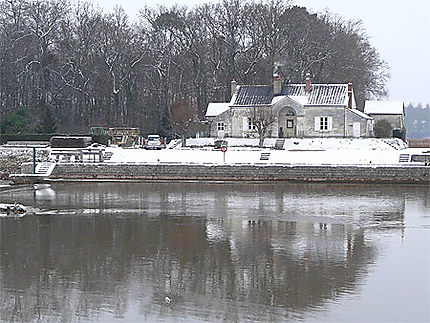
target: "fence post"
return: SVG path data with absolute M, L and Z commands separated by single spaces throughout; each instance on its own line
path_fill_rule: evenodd
M 36 172 L 36 149 L 37 148 L 33 147 L 33 174 L 37 173 Z

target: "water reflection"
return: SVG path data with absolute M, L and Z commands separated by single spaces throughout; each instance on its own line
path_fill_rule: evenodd
M 26 188 L 0 193 L 2 202 L 10 202 L 19 197 L 19 202 L 32 206 L 35 213 L 18 221 L 3 219 L 0 223 L 0 299 L 2 306 L 0 320 L 9 322 L 53 319 L 63 321 L 119 319 L 136 320 L 168 319 L 209 320 L 300 319 L 309 308 L 318 306 L 342 293 L 353 292 L 378 256 L 378 247 L 366 234 L 377 229 L 402 235 L 405 207 L 405 191 L 400 188 L 322 185 L 237 185 L 169 184 L 149 184 L 96 184 L 54 185 L 44 192 Z M 166 295 L 173 301 L 169 304 L 164 303 Z M 418 189 L 417 194 L 429 194 Z

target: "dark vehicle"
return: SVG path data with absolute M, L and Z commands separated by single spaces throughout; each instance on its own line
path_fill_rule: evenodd
M 221 149 L 222 146 L 228 146 L 228 142 L 227 141 L 222 139 L 219 139 L 214 141 L 214 148 L 217 149 Z

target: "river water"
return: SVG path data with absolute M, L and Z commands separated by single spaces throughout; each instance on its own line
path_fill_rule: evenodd
M 28 206 L 29 213 L 23 218 L 0 218 L 0 321 L 5 322 L 101 322 L 183 321 L 187 322 L 216 321 L 289 321 L 430 322 L 430 192 L 428 187 L 318 184 L 134 183 L 60 183 L 34 190 L 31 186 L 18 187 L 0 192 L 0 203 L 18 202 Z

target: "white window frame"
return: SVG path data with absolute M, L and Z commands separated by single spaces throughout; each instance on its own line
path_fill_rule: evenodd
M 217 122 L 217 131 L 224 131 L 225 129 L 225 123 L 221 121 L 219 122 Z
M 328 118 L 327 116 L 324 116 L 320 117 L 320 129 L 318 130 L 323 131 L 328 131 L 329 127 L 328 129 Z
M 250 120 L 248 124 L 248 130 L 251 131 L 256 131 L 257 129 L 256 125 L 254 124 L 252 120 Z
M 327 132 L 332 131 L 332 117 L 330 116 L 318 116 L 320 117 L 315 117 L 315 131 L 322 132 Z

